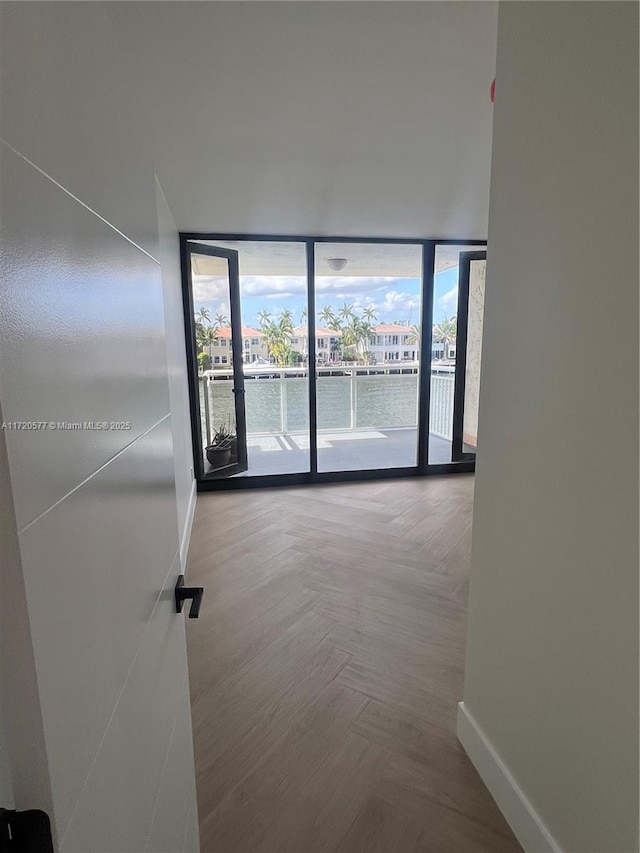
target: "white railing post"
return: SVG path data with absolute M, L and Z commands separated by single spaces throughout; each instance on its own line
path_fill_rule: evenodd
M 280 396 L 282 411 L 282 434 L 285 435 L 289 429 L 289 402 L 287 398 L 287 375 L 283 370 L 280 376 Z
M 431 374 L 431 389 L 429 426 L 430 432 L 447 439 L 452 440 L 453 416 L 453 410 L 455 379 L 453 373 L 447 375 Z
M 206 374 L 203 378 L 204 380 L 204 393 L 205 415 L 206 437 L 208 447 L 211 443 L 211 428 L 210 405 L 209 390 L 210 378 Z
M 356 426 L 356 409 L 357 405 L 356 398 L 356 372 L 353 368 L 350 372 L 350 429 L 354 430 Z
M 279 380 L 280 384 L 280 415 L 281 433 L 285 434 L 287 430 L 287 416 L 285 382 L 285 375 L 284 371 L 280 371 L 280 376 Z

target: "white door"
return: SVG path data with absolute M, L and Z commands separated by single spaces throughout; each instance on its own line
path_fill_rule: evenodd
M 180 571 L 171 425 L 164 334 L 163 297 L 159 263 L 5 145 L 2 152 L 3 276 L 0 349 L 0 390 L 7 445 L 45 751 L 39 773 L 48 775 L 58 849 L 64 853 L 176 853 L 198 849 L 184 617 L 174 612 L 173 589 Z M 28 795 L 16 790 L 16 807 Z

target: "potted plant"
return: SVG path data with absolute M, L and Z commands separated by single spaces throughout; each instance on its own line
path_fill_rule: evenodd
M 210 445 L 205 448 L 206 457 L 210 464 L 216 469 L 222 468 L 230 463 L 232 451 L 236 438 L 227 426 L 221 424 L 214 434 Z

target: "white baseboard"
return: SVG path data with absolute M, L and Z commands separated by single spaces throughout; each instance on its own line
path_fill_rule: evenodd
M 463 702 L 458 705 L 457 728 L 457 736 L 462 745 L 526 853 L 562 853 L 561 849 L 527 798 L 514 779 L 506 766 Z
M 181 532 L 180 549 L 180 562 L 182 574 L 186 574 L 185 570 L 192 528 L 196 505 L 197 495 L 197 482 L 193 480 L 185 522 L 184 528 Z

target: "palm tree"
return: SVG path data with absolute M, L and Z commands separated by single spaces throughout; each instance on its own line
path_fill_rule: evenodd
M 195 336 L 198 353 L 199 354 L 204 351 L 208 338 L 208 328 L 203 325 L 199 320 L 196 320 L 195 327 Z
M 332 309 L 329 305 L 325 305 L 319 313 L 319 318 L 328 324 L 335 320 L 335 317 Z
M 257 315 L 260 322 L 261 327 L 265 327 L 270 323 L 271 319 L 271 314 L 266 309 L 262 309 Z
M 359 342 L 362 348 L 363 357 L 368 352 L 368 348 L 374 333 L 374 326 L 368 317 L 364 317 L 366 318 L 359 321 Z
M 273 357 L 277 362 L 278 358 L 279 331 L 277 324 L 269 320 L 265 321 L 263 317 L 261 320 L 261 325 L 265 338 L 265 342 L 270 357 Z
M 407 343 L 416 344 L 419 349 L 421 338 L 421 328 L 419 324 L 415 324 L 411 326 L 411 335 L 407 338 Z M 434 328 L 434 334 L 435 332 L 435 326 Z
M 306 308 L 303 308 L 301 312 L 300 319 L 300 324 L 302 325 L 307 317 L 308 312 Z
M 350 305 L 345 302 L 342 307 L 338 312 L 338 316 L 347 323 L 355 317 L 353 310 L 353 305 Z
M 281 313 L 279 323 L 280 330 L 285 334 L 289 334 L 293 332 L 293 315 L 290 309 L 284 309 Z
M 417 360 L 420 360 L 421 338 L 421 326 L 418 324 L 413 324 L 411 327 L 411 334 L 407 338 L 407 343 L 416 346 L 417 354 Z
M 370 335 L 372 327 L 369 321 L 364 321 L 354 315 L 349 324 L 344 331 L 342 339 L 343 343 L 348 347 L 355 347 L 356 353 L 363 357 L 367 349 L 367 345 Z
M 457 317 L 449 318 L 446 317 L 433 327 L 433 343 L 443 343 L 443 355 L 446 359 L 447 353 L 447 349 L 449 345 L 455 342 L 457 333 Z
M 357 350 L 360 354 L 363 361 L 367 360 L 368 348 L 374 333 L 374 327 L 368 318 L 362 319 L 356 317 L 352 322 L 354 341 Z
M 281 313 L 278 323 L 272 320 L 268 312 L 264 311 L 259 314 L 262 329 L 265 336 L 265 342 L 270 356 L 280 365 L 285 365 L 290 362 L 292 353 L 291 340 L 291 335 L 293 331 L 292 314 L 291 310 L 285 309 Z
M 195 316 L 196 322 L 200 322 L 203 326 L 210 322 L 210 310 L 203 305 Z
M 211 355 L 210 347 L 218 340 L 218 333 L 220 329 L 231 325 L 226 316 L 219 311 L 215 316 L 213 322 L 209 327 L 205 329 L 205 344 L 209 350 L 209 355 Z
M 367 306 L 363 311 L 363 317 L 368 321 L 372 323 L 377 320 L 377 316 L 372 306 Z

